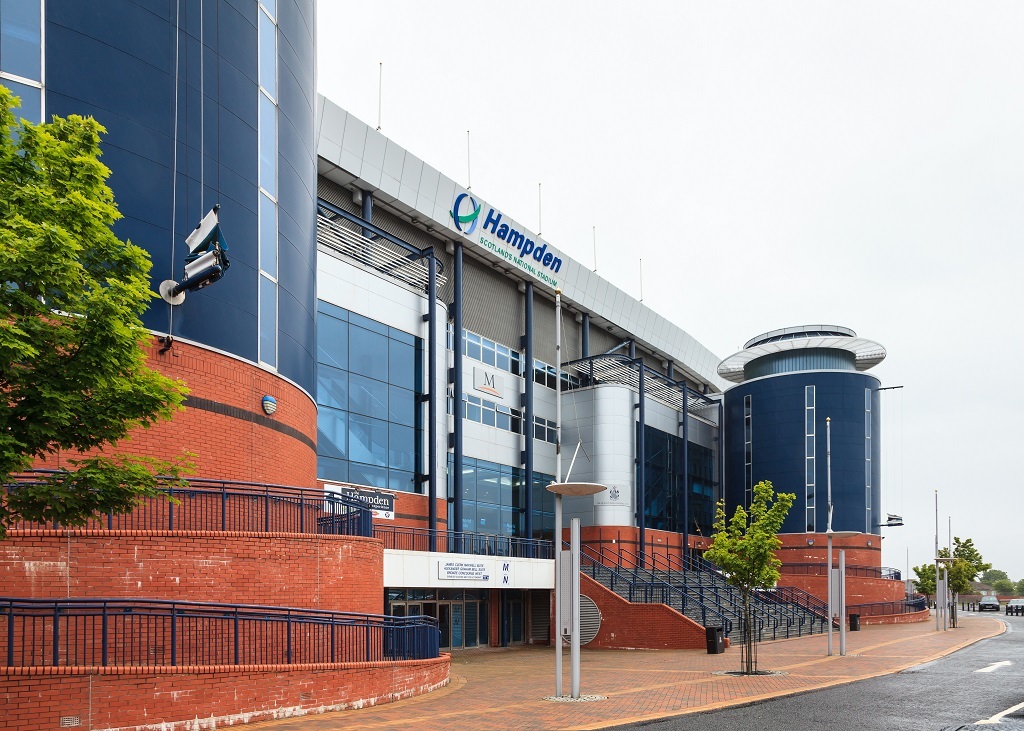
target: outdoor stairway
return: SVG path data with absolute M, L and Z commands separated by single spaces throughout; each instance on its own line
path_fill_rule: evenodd
M 640 568 L 641 562 L 627 551 L 621 550 L 603 556 L 585 547 L 581 563 L 582 571 L 617 594 L 630 601 L 663 603 L 674 608 L 703 626 L 723 626 L 726 635 L 739 642 L 744 639 L 743 605 L 742 592 L 728 584 L 723 576 L 712 565 L 701 559 L 691 559 L 686 567 L 670 565 L 664 557 L 647 557 L 646 565 L 654 568 Z M 822 602 L 806 592 L 790 587 L 778 587 L 772 590 L 756 592 L 751 598 L 757 639 L 778 639 L 825 632 L 827 611 Z

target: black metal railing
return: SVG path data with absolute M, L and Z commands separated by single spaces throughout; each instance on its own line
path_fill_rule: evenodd
M 89 520 L 82 528 L 100 530 L 199 530 L 233 532 L 272 532 L 372 536 L 372 511 L 355 498 L 323 490 L 264 483 L 196 478 L 188 480 L 186 488 L 169 482 L 161 491 L 163 497 L 145 498 L 131 513 L 99 515 Z M 30 484 L 53 472 L 40 470 L 16 476 L 12 490 L 19 484 Z M 13 525 L 13 529 L 60 529 L 65 526 L 22 521 Z
M 385 549 L 421 551 L 433 551 L 478 555 L 487 555 L 518 558 L 530 558 L 553 559 L 553 541 L 500 535 L 397 526 L 391 526 L 376 524 L 373 530 L 374 537 L 382 539 Z
M 895 580 L 901 580 L 901 571 L 897 568 L 856 565 L 845 565 L 846 576 L 865 578 L 875 578 Z M 827 575 L 827 563 L 784 563 L 780 568 L 781 574 L 804 575 Z M 838 564 L 834 564 L 833 568 L 838 568 Z
M 135 599 L 81 599 L 45 600 L 0 598 L 0 655 L 7 667 L 257 665 L 395 661 L 438 657 L 440 637 L 436 619 L 429 617 L 400 617 L 279 607 Z
M 920 612 L 927 609 L 927 603 L 924 597 L 919 598 L 888 602 L 881 602 L 847 605 L 846 610 L 847 614 L 858 614 L 862 616 L 875 616 L 900 614 Z

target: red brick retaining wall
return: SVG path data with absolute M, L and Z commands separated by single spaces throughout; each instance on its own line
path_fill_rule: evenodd
M 0 669 L 0 695 L 4 700 L 4 727 L 21 731 L 49 731 L 61 727 L 61 718 L 77 717 L 82 728 L 103 729 L 178 731 L 199 728 L 210 729 L 238 724 L 380 704 L 415 696 L 444 686 L 449 682 L 450 655 L 431 660 L 323 665 L 163 668 L 28 668 Z
M 930 610 L 926 609 L 916 612 L 899 614 L 870 616 L 862 615 L 861 620 L 861 625 L 900 624 L 926 622 L 931 619 L 931 615 Z
M 272 533 L 225 533 L 201 531 L 32 531 L 12 531 L 0 545 L 0 584 L 5 595 L 26 598 L 88 598 L 97 597 L 142 598 L 285 606 L 383 614 L 383 550 L 381 540 L 361 537 Z

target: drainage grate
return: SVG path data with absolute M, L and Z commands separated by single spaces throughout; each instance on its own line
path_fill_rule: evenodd
M 80 716 L 62 716 L 59 720 L 59 725 L 61 728 L 72 727 L 76 727 L 81 725 L 81 720 Z

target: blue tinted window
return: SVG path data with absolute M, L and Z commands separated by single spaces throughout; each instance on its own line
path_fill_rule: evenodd
M 333 317 L 347 322 L 348 318 L 348 311 L 335 305 L 318 299 L 317 308 L 318 312 L 327 314 Z
M 277 98 L 277 36 L 275 23 L 263 12 L 259 14 L 259 83 L 273 98 Z
M 320 316 L 317 323 L 318 362 L 348 370 L 348 325 L 331 317 Z
M 390 329 L 385 325 L 369 318 L 364 317 L 353 312 L 349 312 L 349 316 L 350 322 L 371 331 L 379 333 L 383 335 L 388 335 Z
M 259 97 L 259 185 L 275 198 L 277 194 L 277 109 L 273 102 L 265 95 L 260 92 Z
M 317 370 L 317 404 L 344 410 L 348 410 L 348 373 L 339 369 L 321 364 Z
M 416 443 L 415 432 L 413 428 L 395 424 L 389 424 L 389 447 L 388 452 L 390 468 L 410 471 L 415 469 L 416 459 Z
M 365 377 L 351 372 L 349 382 L 349 411 L 356 414 L 361 414 L 380 419 L 388 419 L 388 387 L 386 383 Z
M 0 70 L 36 81 L 41 81 L 41 37 L 40 4 L 39 0 L 0 0 Z
M 320 479 L 344 482 L 349 482 L 348 462 L 344 460 L 330 458 L 322 455 L 318 455 L 317 462 L 317 475 Z
M 349 367 L 350 371 L 377 378 L 384 378 L 387 372 L 388 356 L 388 339 L 384 336 L 355 326 L 354 316 L 350 324 L 349 337 L 349 354 L 350 358 Z
M 322 407 L 318 414 L 318 454 L 328 457 L 343 459 L 347 457 L 347 419 L 348 415 L 344 412 Z
M 260 280 L 260 321 L 259 325 L 260 335 L 260 360 L 268 365 L 276 366 L 277 360 L 276 352 L 277 344 L 277 284 L 261 275 Z
M 277 0 L 261 0 L 261 6 L 266 9 L 271 16 L 276 18 L 277 12 Z
M 352 462 L 349 466 L 349 482 L 356 484 L 379 488 L 386 488 L 388 484 L 387 471 L 385 468 Z
M 409 426 L 415 426 L 415 421 L 417 398 L 414 391 L 394 386 L 389 386 L 388 417 L 389 421 Z
M 390 340 L 389 345 L 389 372 L 388 379 L 390 383 L 411 389 L 415 387 L 416 361 L 416 355 L 414 346 Z
M 395 340 L 411 345 L 415 345 L 417 338 L 410 334 L 404 332 L 395 328 L 388 328 L 389 337 Z
M 360 415 L 351 414 L 349 418 L 349 456 L 350 460 L 383 467 L 387 466 L 387 452 L 388 426 L 387 422 Z
M 277 277 L 278 222 L 277 205 L 264 194 L 259 194 L 259 242 L 260 268 L 272 276 Z
M 415 474 L 412 472 L 403 472 L 392 468 L 389 470 L 388 481 L 388 489 L 397 491 L 414 492 L 418 489 L 415 480 Z
M 41 123 L 41 93 L 40 89 L 6 79 L 0 79 L 0 84 L 4 85 L 16 96 L 20 98 L 20 107 L 16 107 L 13 111 L 16 119 L 24 118 L 33 123 Z

